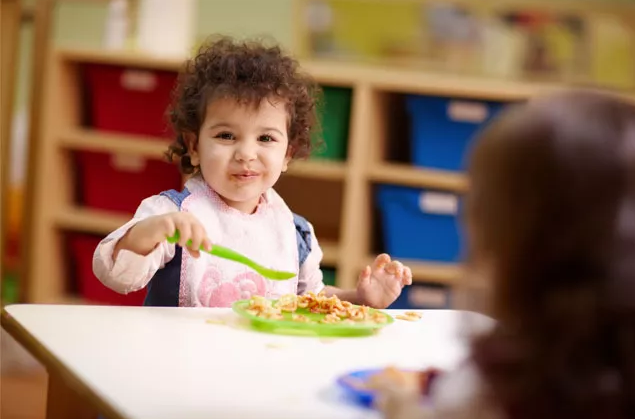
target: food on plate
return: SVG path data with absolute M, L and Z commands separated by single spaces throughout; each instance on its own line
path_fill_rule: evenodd
M 311 319 L 301 314 L 296 314 L 295 312 L 292 316 L 292 320 L 300 322 L 304 322 L 307 323 L 311 322 Z
M 275 319 L 280 320 L 285 319 L 284 313 L 291 313 L 290 320 L 307 323 L 319 322 L 325 324 L 351 324 L 363 322 L 378 323 L 388 323 L 387 315 L 366 306 L 356 306 L 346 301 L 342 301 L 336 296 L 327 297 L 323 292 L 317 294 L 310 292 L 303 295 L 287 294 L 283 295 L 275 302 L 261 296 L 252 296 L 246 311 L 252 315 L 267 319 Z M 324 314 L 324 317 L 318 320 L 313 320 L 303 313 Z
M 249 302 L 249 306 L 247 312 L 253 315 L 268 319 L 282 319 L 284 318 L 281 312 L 281 309 L 277 307 L 274 307 L 272 301 L 265 298 L 261 296 L 253 296 Z
M 324 318 L 321 321 L 321 323 L 331 324 L 340 322 L 341 320 L 337 315 L 333 314 L 326 314 Z
M 281 296 L 279 300 L 277 301 L 276 305 L 281 311 L 290 312 L 295 312 L 298 307 L 298 300 L 296 294 L 286 294 Z
M 412 311 L 408 311 L 403 314 L 404 315 L 400 315 L 394 316 L 398 319 L 408 321 L 417 321 L 421 319 L 421 314 Z

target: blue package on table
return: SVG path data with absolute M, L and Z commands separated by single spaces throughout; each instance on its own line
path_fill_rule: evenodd
M 407 108 L 411 121 L 411 147 L 412 163 L 417 166 L 454 171 L 462 171 L 465 167 L 465 157 L 471 140 L 484 125 L 503 109 L 504 104 L 500 102 L 468 100 L 429 96 L 409 95 L 406 100 Z
M 354 371 L 339 377 L 336 381 L 337 385 L 342 389 L 347 397 L 356 403 L 367 408 L 374 408 L 375 399 L 377 395 L 376 390 L 362 388 L 373 376 L 381 373 L 384 369 L 378 368 L 376 369 L 371 369 Z
M 355 403 L 367 408 L 375 408 L 375 403 L 377 395 L 377 391 L 366 387 L 372 382 L 373 378 L 386 373 L 389 368 L 378 368 L 374 369 L 370 369 L 353 371 L 338 377 L 336 381 L 337 384 L 347 398 Z M 418 374 L 416 378 L 420 383 L 422 379 L 422 372 L 427 378 L 427 382 L 421 390 L 423 398 L 421 399 L 422 406 L 431 406 L 432 401 L 429 397 L 431 392 L 431 389 L 441 372 L 438 368 L 431 368 L 424 371 L 419 371 L 411 369 L 399 369 L 407 374 Z
M 376 198 L 382 218 L 382 230 L 385 251 L 394 258 L 453 263 L 460 259 L 461 243 L 458 216 L 459 196 L 453 193 L 388 185 L 382 185 L 378 187 Z

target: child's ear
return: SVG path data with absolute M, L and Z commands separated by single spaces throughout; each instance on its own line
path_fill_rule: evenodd
M 287 171 L 288 170 L 288 166 L 293 157 L 294 151 L 291 147 L 289 147 L 286 154 L 283 164 L 282 171 L 283 173 Z
M 190 161 L 191 165 L 195 166 L 199 166 L 200 162 L 199 155 L 198 156 L 197 146 L 198 142 L 197 135 L 191 132 L 187 132 L 183 134 L 184 139 L 188 152 L 188 156 L 190 157 Z
M 287 155 L 284 160 L 282 170 L 282 172 L 286 172 L 288 169 L 288 164 L 290 163 L 291 159 L 290 155 Z

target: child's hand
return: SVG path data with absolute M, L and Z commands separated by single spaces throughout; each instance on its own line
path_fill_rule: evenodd
M 392 385 L 390 386 L 383 386 L 375 391 L 376 395 L 373 405 L 382 415 L 386 419 L 424 419 L 433 417 L 422 402 L 421 395 L 409 391 L 405 391 Z
M 158 244 L 164 241 L 178 229 L 180 234 L 180 238 L 178 244 L 184 248 L 187 248 L 191 255 L 196 258 L 200 255 L 199 249 L 202 244 L 206 250 L 211 250 L 211 243 L 203 226 L 192 214 L 185 212 L 174 212 L 166 214 L 150 217 L 141 221 L 131 228 L 125 236 L 120 241 L 117 247 L 120 249 L 126 249 L 141 255 L 146 255 L 152 251 Z M 187 246 L 188 240 L 192 241 L 191 246 Z
M 377 257 L 372 266 L 368 266 L 361 272 L 357 288 L 357 293 L 360 300 L 366 305 L 376 308 L 385 308 L 395 301 L 401 293 L 403 286 L 412 284 L 412 274 L 410 268 L 403 266 L 401 262 L 397 261 L 391 261 L 390 255 L 382 254 Z

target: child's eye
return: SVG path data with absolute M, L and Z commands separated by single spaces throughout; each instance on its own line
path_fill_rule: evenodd
M 235 138 L 233 134 L 228 132 L 224 132 L 217 134 L 216 137 L 224 140 L 232 140 Z
M 271 136 L 267 135 L 263 135 L 259 137 L 259 140 L 263 142 L 273 142 L 276 140 Z

